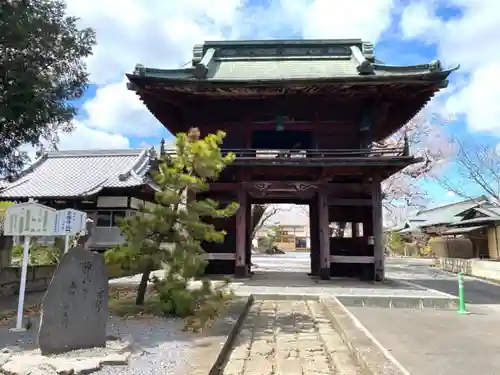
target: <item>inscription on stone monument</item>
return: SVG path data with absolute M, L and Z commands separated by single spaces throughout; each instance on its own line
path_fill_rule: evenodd
M 103 255 L 79 248 L 71 248 L 63 257 L 56 271 L 42 302 L 42 315 L 38 340 L 42 355 L 66 352 L 72 350 L 96 347 L 106 347 L 106 327 L 108 316 L 108 277 Z

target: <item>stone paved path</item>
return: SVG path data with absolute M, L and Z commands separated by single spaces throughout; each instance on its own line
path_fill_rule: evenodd
M 328 374 L 355 375 L 361 374 L 351 358 L 348 350 L 324 313 L 321 304 L 315 301 L 268 301 L 255 301 L 243 324 L 222 375 L 324 375 Z

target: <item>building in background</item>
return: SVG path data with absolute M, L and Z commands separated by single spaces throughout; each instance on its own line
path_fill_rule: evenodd
M 307 205 L 287 204 L 275 204 L 273 208 L 277 210 L 275 215 L 271 217 L 263 228 L 257 232 L 252 244 L 254 248 L 259 248 L 259 239 L 267 236 L 271 231 L 275 232 L 279 227 L 279 234 L 277 233 L 277 237 L 275 244 L 280 250 L 287 251 L 310 251 L 309 207 Z
M 150 149 L 127 149 L 123 150 L 105 150 L 59 151 L 46 153 L 12 182 L 3 181 L 0 190 L 0 199 L 4 200 L 22 202 L 32 198 L 44 205 L 57 209 L 72 208 L 86 212 L 93 222 L 88 225 L 88 236 L 83 239 L 85 247 L 96 250 L 105 250 L 123 242 L 123 237 L 118 224 L 119 218 L 135 215 L 142 204 L 148 206 L 153 205 L 156 188 L 149 175 L 150 170 L 154 166 L 155 152 Z
M 458 258 L 483 258 L 500 259 L 500 207 L 497 203 L 491 202 L 485 195 L 475 198 L 457 202 L 420 211 L 414 215 L 409 217 L 398 226 L 387 231 L 400 233 L 407 241 L 423 238 L 432 237 L 432 241 L 428 240 L 432 245 L 432 252 L 435 256 Z
M 266 226 L 257 231 L 252 245 L 256 248 L 261 248 L 260 243 L 266 242 L 262 240 L 269 236 L 275 236 L 274 246 L 283 251 L 310 251 L 310 237 L 309 226 L 303 225 L 276 225 L 274 226 Z

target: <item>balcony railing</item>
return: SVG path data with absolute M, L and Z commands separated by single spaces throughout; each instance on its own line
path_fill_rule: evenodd
M 397 157 L 408 156 L 407 147 L 390 147 L 392 148 L 369 149 L 293 149 L 289 150 L 255 149 L 238 149 L 222 148 L 222 154 L 232 153 L 235 154 L 237 160 L 243 161 L 248 160 L 276 159 L 284 161 L 296 161 L 292 159 L 322 160 L 352 158 L 369 158 L 392 157 Z M 166 150 L 165 155 L 175 155 L 175 150 Z
M 302 158 L 321 159 L 348 158 L 387 157 L 404 156 L 405 151 L 403 146 L 396 148 L 372 149 L 302 149 L 281 150 L 259 149 L 222 149 L 223 154 L 231 152 L 234 153 L 237 159 L 298 159 Z

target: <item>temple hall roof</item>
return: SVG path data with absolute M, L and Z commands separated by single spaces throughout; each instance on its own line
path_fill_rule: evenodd
M 201 45 L 195 45 L 191 67 L 180 69 L 154 69 L 138 64 L 132 74 L 127 75 L 130 81 L 128 87 L 133 90 L 142 86 L 144 79 L 153 78 L 165 81 L 175 81 L 187 83 L 200 82 L 216 84 L 247 83 L 271 84 L 281 81 L 306 81 L 315 80 L 352 81 L 360 83 L 389 80 L 419 80 L 444 81 L 451 72 L 459 67 L 444 69 L 438 59 L 424 64 L 405 66 L 400 66 L 383 64 L 375 58 L 373 44 L 359 39 L 345 39 L 341 40 L 279 40 L 257 41 L 228 41 L 206 42 Z
M 150 166 L 151 151 L 147 149 L 124 149 L 122 150 L 99 150 L 65 151 L 48 152 L 26 170 L 14 181 L 10 183 L 4 183 L 0 191 L 0 198 L 33 198 L 48 197 L 46 198 L 89 196 L 97 193 L 105 188 L 122 188 L 138 186 L 148 184 L 148 173 Z

